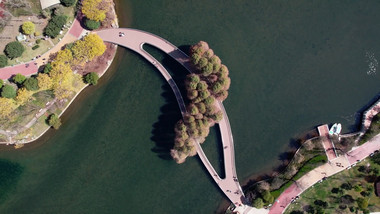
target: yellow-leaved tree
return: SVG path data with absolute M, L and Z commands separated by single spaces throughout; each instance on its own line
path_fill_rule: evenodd
M 17 104 L 22 105 L 24 104 L 33 98 L 33 96 L 32 98 L 33 92 L 28 90 L 25 88 L 22 88 L 18 89 L 16 98 L 15 98 L 17 102 Z
M 35 31 L 35 26 L 31 21 L 27 21 L 23 23 L 21 27 L 24 34 L 29 35 L 33 34 Z
M 74 78 L 74 74 L 69 64 L 56 62 L 57 61 L 53 61 L 52 63 L 52 67 L 53 67 L 49 74 L 50 75 L 55 96 L 59 99 L 63 99 L 68 97 L 72 92 L 72 85 Z
M 9 116 L 16 108 L 17 106 L 14 101 L 13 99 L 6 98 L 0 97 L 0 107 L 1 111 L 0 112 L 0 116 L 1 118 L 5 118 Z
M 48 74 L 40 73 L 39 73 L 37 77 L 38 83 L 39 88 L 42 90 L 48 90 L 52 88 L 53 84 L 52 79 Z
M 83 40 L 80 40 L 74 43 L 74 45 L 72 48 L 73 55 L 76 62 L 80 64 L 90 61 L 95 57 L 100 56 L 105 52 L 106 48 L 106 47 L 102 39 L 96 34 L 91 34 L 89 35 L 84 37 Z
M 54 62 L 59 63 L 71 64 L 73 59 L 73 57 L 72 53 L 69 49 L 66 49 L 58 51 L 56 58 L 55 56 Z
M 83 0 L 82 3 L 82 13 L 89 19 L 96 21 L 103 21 L 106 17 L 106 10 L 101 8 L 101 4 L 102 0 Z

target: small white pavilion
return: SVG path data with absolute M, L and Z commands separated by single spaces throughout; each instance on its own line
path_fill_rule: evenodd
M 54 5 L 59 4 L 60 4 L 60 0 L 40 0 L 40 2 L 42 10 Z M 1 0 L 0 1 L 1 3 Z

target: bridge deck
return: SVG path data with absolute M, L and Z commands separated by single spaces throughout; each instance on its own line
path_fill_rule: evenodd
M 322 144 L 324 148 L 329 161 L 333 160 L 333 159 L 337 158 L 336 152 L 332 142 L 329 137 L 329 131 L 328 126 L 326 123 L 325 125 L 319 126 L 318 129 L 319 134 L 322 138 Z

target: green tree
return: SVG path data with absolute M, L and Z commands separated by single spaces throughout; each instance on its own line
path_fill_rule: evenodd
M 35 91 L 39 89 L 38 82 L 38 80 L 36 78 L 32 77 L 27 79 L 26 79 L 24 83 L 23 82 L 23 86 L 28 90 L 31 91 Z
M 0 89 L 1 89 L 4 83 L 2 79 L 0 79 Z
M 363 210 L 364 208 L 365 210 L 368 206 L 368 200 L 364 198 L 358 198 L 357 201 L 358 207 Z
M 254 207 L 258 208 L 259 209 L 263 208 L 264 204 L 263 200 L 261 198 L 257 198 L 253 200 L 252 205 Z
M 5 85 L 2 89 L 1 96 L 5 98 L 15 98 L 17 94 L 15 89 L 10 85 Z
M 60 0 L 61 4 L 67 7 L 73 6 L 76 2 L 76 0 Z
M 54 38 L 59 35 L 59 33 L 63 27 L 66 23 L 67 19 L 67 17 L 63 15 L 58 15 L 60 16 L 55 15 L 50 19 L 48 24 L 45 28 L 44 30 L 44 34 L 50 37 Z
M 12 79 L 13 79 L 14 82 L 19 85 L 22 85 L 26 79 L 27 78 L 23 75 L 19 73 L 15 75 L 14 75 Z
M 86 18 L 84 23 L 86 27 L 90 30 L 94 30 L 99 28 L 101 24 L 99 21 L 97 21 L 89 19 Z
M 0 68 L 7 66 L 8 62 L 8 58 L 4 55 L 0 55 Z
M 272 194 L 267 190 L 266 190 L 262 193 L 262 197 L 265 203 L 266 202 L 272 204 L 274 202 L 274 198 Z
M 4 50 L 4 52 L 8 58 L 13 59 L 21 56 L 25 50 L 24 46 L 19 42 L 18 41 L 14 41 L 7 44 Z
M 48 73 L 52 70 L 53 67 L 52 67 L 51 63 L 47 63 L 44 68 L 43 71 L 43 73 L 47 74 Z
M 31 21 L 27 21 L 23 23 L 21 27 L 24 34 L 29 35 L 33 34 L 35 31 L 35 26 Z
M 91 72 L 86 75 L 85 76 L 84 80 L 86 81 L 84 82 L 92 85 L 96 85 L 98 82 L 99 77 L 97 73 L 93 72 Z
M 48 122 L 49 126 L 51 126 L 55 129 L 57 130 L 61 125 L 61 121 L 57 114 L 51 114 L 48 118 Z

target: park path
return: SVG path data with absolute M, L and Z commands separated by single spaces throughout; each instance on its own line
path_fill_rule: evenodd
M 271 208 L 269 214 L 278 214 L 283 213 L 290 204 L 293 199 L 307 189 L 311 187 L 318 182 L 322 182 L 322 179 L 327 178 L 346 169 L 349 169 L 354 164 L 362 160 L 367 157 L 376 150 L 380 150 L 380 133 L 370 140 L 360 146 L 354 148 L 343 156 L 341 156 L 323 165 L 318 167 L 307 173 L 295 182 L 280 195 Z
M 194 69 L 190 62 L 189 57 L 174 45 L 162 38 L 150 33 L 134 29 L 121 28 L 117 29 L 109 29 L 96 32 L 104 41 L 110 42 L 130 49 L 136 52 L 145 58 L 157 68 L 168 82 L 172 88 L 174 92 L 182 114 L 185 112 L 184 103 L 178 88 L 175 84 L 170 75 L 160 63 L 143 49 L 143 44 L 149 44 L 161 50 L 166 53 L 181 64 L 190 72 L 194 72 Z M 222 137 L 224 164 L 226 177 L 222 179 L 211 165 L 198 142 L 196 142 L 196 147 L 198 155 L 211 176 L 216 183 L 223 192 L 230 200 L 233 203 L 244 210 L 245 197 L 237 178 L 235 165 L 233 143 L 233 138 L 227 114 L 222 103 L 217 101 L 217 106 L 223 113 L 223 119 L 219 122 L 219 126 Z M 122 32 L 125 36 L 119 36 Z M 248 208 L 252 210 L 256 208 Z
M 329 132 L 328 125 L 326 124 L 324 125 L 318 126 L 317 128 L 322 141 L 322 144 L 329 161 L 333 160 L 337 157 L 334 145 L 330 138 L 329 137 Z
M 38 58 L 22 64 L 0 68 L 0 79 L 6 80 L 10 78 L 14 75 L 19 73 L 26 76 L 30 76 L 37 73 L 39 67 L 47 63 L 49 58 L 50 54 L 55 53 L 62 49 L 62 47 L 69 43 L 71 43 L 79 39 L 83 34 L 87 32 L 87 31 L 83 29 L 78 19 L 74 19 L 73 23 L 69 30 L 61 40 L 52 48 Z

